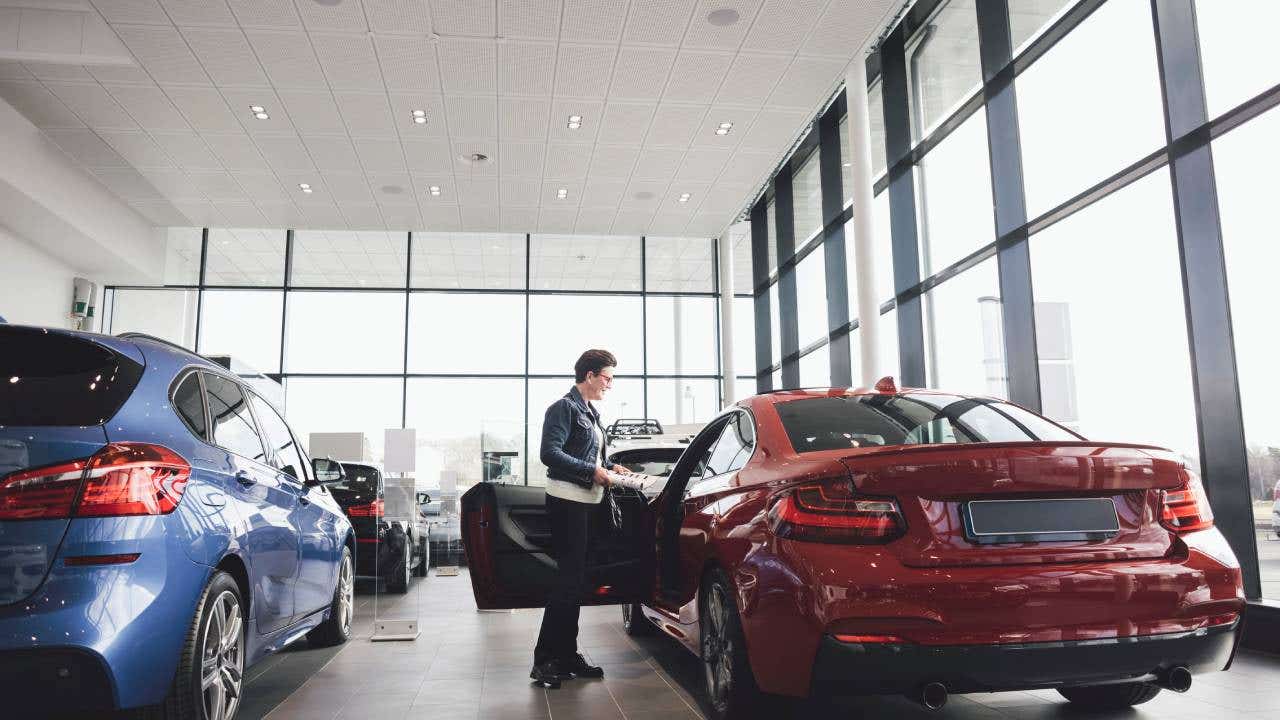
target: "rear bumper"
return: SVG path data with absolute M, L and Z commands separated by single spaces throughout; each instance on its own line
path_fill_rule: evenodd
M 8 651 L 0 651 L 0 697 L 4 697 L 7 711 L 15 713 L 14 717 L 42 716 L 47 713 L 83 713 L 113 710 L 114 702 L 110 676 L 101 658 L 92 652 L 69 648 Z
M 861 644 L 841 642 L 830 636 L 824 636 L 819 647 L 812 678 L 812 694 L 823 696 L 890 694 L 911 692 L 930 682 L 942 682 L 953 693 L 1042 689 L 1132 681 L 1148 681 L 1174 666 L 1186 666 L 1194 675 L 1222 670 L 1229 666 L 1240 632 L 1240 620 L 1232 624 L 1179 633 L 1093 640 L 1015 644 L 932 646 L 905 644 Z

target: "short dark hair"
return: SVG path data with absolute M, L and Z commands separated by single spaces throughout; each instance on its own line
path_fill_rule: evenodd
M 584 382 L 588 372 L 598 374 L 606 367 L 616 367 L 617 361 L 614 355 L 607 350 L 599 349 L 591 349 L 584 352 L 574 364 L 575 376 L 575 382 Z

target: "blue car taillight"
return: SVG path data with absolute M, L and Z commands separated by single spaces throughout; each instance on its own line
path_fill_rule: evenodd
M 47 519 L 167 514 L 177 508 L 190 477 L 190 466 L 180 455 L 160 445 L 137 443 L 111 443 L 89 458 L 16 472 L 0 480 L 0 520 Z

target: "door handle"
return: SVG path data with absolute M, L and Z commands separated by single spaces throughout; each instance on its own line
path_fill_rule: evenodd
M 256 479 L 248 472 L 244 470 L 240 470 L 235 473 L 235 480 L 242 486 L 247 487 L 254 485 L 257 483 Z

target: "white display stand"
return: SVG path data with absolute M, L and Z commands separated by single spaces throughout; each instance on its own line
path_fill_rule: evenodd
M 385 429 L 384 440 L 384 491 L 387 496 L 397 495 L 395 504 L 386 506 L 400 508 L 412 518 L 417 515 L 417 506 L 412 479 L 405 476 L 414 471 L 416 454 L 416 429 Z M 413 608 L 415 617 L 399 619 L 381 618 L 378 613 L 379 605 L 375 594 L 374 631 L 371 639 L 375 642 L 392 641 L 414 641 L 420 635 L 417 607 Z M 428 558 L 423 558 L 422 562 L 428 562 Z M 391 475 L 399 476 L 394 480 Z

